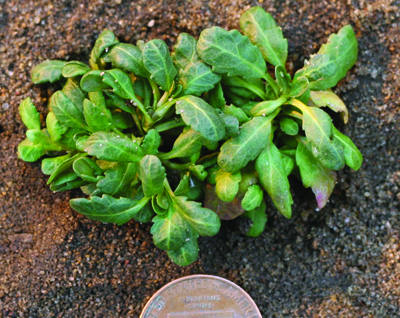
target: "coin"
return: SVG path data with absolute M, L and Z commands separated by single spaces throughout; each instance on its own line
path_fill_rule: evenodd
M 141 314 L 140 318 L 260 318 L 262 317 L 256 305 L 249 295 L 241 288 L 230 281 L 216 276 L 204 275 L 193 275 L 178 279 L 166 285 L 153 295 L 144 308 Z

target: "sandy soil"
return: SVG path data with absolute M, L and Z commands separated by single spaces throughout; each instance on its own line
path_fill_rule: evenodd
M 204 273 L 222 276 L 240 285 L 254 298 L 264 317 L 400 317 L 400 160 L 400 124 L 400 18 L 399 1 L 347 1 L 343 0 L 297 1 L 154 1 L 72 1 L 0 1 L 0 314 L 4 317 L 138 317 L 146 301 L 161 287 L 172 280 L 189 274 Z M 17 160 L 16 147 L 24 137 L 25 130 L 17 111 L 18 104 L 26 97 L 30 96 L 42 114 L 46 115 L 46 100 L 57 89 L 56 85 L 31 85 L 29 78 L 31 67 L 45 59 L 86 60 L 97 36 L 105 27 L 113 30 L 123 42 L 160 38 L 172 45 L 180 31 L 198 36 L 202 29 L 216 25 L 228 28 L 238 28 L 238 16 L 246 9 L 259 3 L 275 17 L 289 40 L 289 66 L 294 71 L 327 40 L 328 35 L 348 23 L 354 26 L 359 42 L 359 59 L 356 65 L 335 90 L 349 106 L 351 118 L 347 126 L 339 125 L 341 130 L 353 139 L 366 158 L 359 172 L 345 169 L 339 173 L 339 181 L 328 205 L 318 212 L 312 193 L 295 180 L 291 180 L 295 204 L 293 220 L 286 220 L 272 208 L 268 209 L 269 220 L 265 232 L 258 238 L 249 238 L 244 235 L 249 223 L 244 219 L 224 223 L 217 237 L 200 240 L 200 260 L 189 267 L 181 268 L 171 263 L 165 254 L 153 245 L 148 226 L 132 222 L 120 227 L 102 224 L 86 219 L 68 208 L 68 199 L 79 195 L 79 191 L 53 194 L 47 185 L 38 163 L 31 164 Z

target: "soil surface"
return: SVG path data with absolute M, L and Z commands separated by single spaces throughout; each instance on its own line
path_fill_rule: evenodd
M 314 1 L 230 1 L 224 0 L 202 1 L 174 1 L 144 0 L 52 1 L 48 0 L 12 1 L 0 0 L 0 317 L 138 317 L 147 300 L 161 287 L 172 280 L 186 275 L 203 273 L 224 277 L 243 287 L 257 303 L 264 317 L 400 317 L 400 160 L 400 115 L 400 2 L 387 0 L 367 1 L 324 0 Z M 17 159 L 16 150 L 26 131 L 17 110 L 19 103 L 29 95 L 43 116 L 47 113 L 47 98 L 57 89 L 57 85 L 33 85 L 30 80 L 30 68 L 46 59 L 88 60 L 90 50 L 101 31 L 106 28 L 114 31 L 121 41 L 134 43 L 139 39 L 148 40 L 160 37 L 172 46 L 179 32 L 187 32 L 197 37 L 202 29 L 216 25 L 226 28 L 238 28 L 239 15 L 252 5 L 261 5 L 274 16 L 289 41 L 288 68 L 292 71 L 301 67 L 305 58 L 316 52 L 330 34 L 347 24 L 354 26 L 359 42 L 359 58 L 356 65 L 335 89 L 348 106 L 350 113 L 349 123 L 345 126 L 336 121 L 341 131 L 351 137 L 364 155 L 364 163 L 358 173 L 347 168 L 339 172 L 338 183 L 326 207 L 319 212 L 311 190 L 303 188 L 300 182 L 291 179 L 294 217 L 288 221 L 272 207 L 268 209 L 269 220 L 265 231 L 258 239 L 244 236 L 250 223 L 245 219 L 223 222 L 221 232 L 214 238 L 200 238 L 200 260 L 185 269 L 172 264 L 165 253 L 154 246 L 149 232 L 150 226 L 132 222 L 120 227 L 89 220 L 70 209 L 67 199 L 80 195 L 79 191 L 53 193 L 46 185 L 46 178 L 40 170 L 40 163 L 26 163 Z

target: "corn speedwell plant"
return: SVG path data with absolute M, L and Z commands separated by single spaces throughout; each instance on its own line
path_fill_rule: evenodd
M 141 222 L 153 222 L 151 230 L 155 245 L 167 252 L 172 261 L 180 265 L 187 265 L 198 259 L 198 236 L 213 236 L 220 230 L 220 219 L 231 219 L 240 215 L 250 218 L 254 222 L 247 235 L 258 236 L 263 230 L 267 221 L 264 197 L 267 193 L 279 211 L 287 218 L 291 217 L 292 198 L 288 178 L 291 174 L 301 179 L 306 188 L 311 187 L 320 209 L 326 204 L 336 182 L 336 171 L 347 165 L 356 171 L 361 166 L 362 156 L 351 140 L 335 128 L 330 117 L 322 108 L 328 107 L 335 112 L 340 112 L 345 123 L 348 119 L 348 112 L 342 100 L 330 90 L 343 78 L 357 60 L 357 43 L 352 27 L 346 26 L 330 36 L 327 43 L 291 77 L 285 69 L 288 50 L 287 41 L 271 16 L 258 6 L 243 13 L 240 22 L 242 32 L 214 27 L 204 30 L 198 40 L 186 33 L 180 34 L 171 54 L 163 41 L 155 39 L 148 42 L 138 41 L 136 45 L 121 43 L 110 30 L 104 30 L 98 38 L 90 55 L 89 66 L 79 61 L 46 60 L 32 70 L 32 81 L 36 84 L 59 81 L 63 87 L 51 96 L 44 129 L 38 112 L 29 97 L 22 102 L 19 109 L 22 120 L 27 127 L 27 137 L 18 147 L 19 158 L 32 163 L 45 155 L 42 164 L 43 173 L 49 176 L 48 183 L 54 192 L 80 188 L 88 197 L 70 200 L 70 207 L 92 219 L 121 225 L 132 219 Z M 275 74 L 268 74 L 267 63 L 275 67 Z

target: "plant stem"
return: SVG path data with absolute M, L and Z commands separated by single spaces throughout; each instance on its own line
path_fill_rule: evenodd
M 153 106 L 155 109 L 160 98 L 160 92 L 157 83 L 153 80 L 149 78 L 150 79 L 148 79 L 152 89 L 153 97 Z
M 279 96 L 279 88 L 276 83 L 275 81 L 272 77 L 268 72 L 266 72 L 264 77 L 263 77 L 271 86 L 273 90 L 276 97 L 277 99 Z

